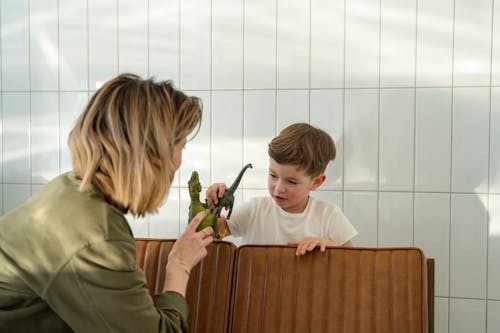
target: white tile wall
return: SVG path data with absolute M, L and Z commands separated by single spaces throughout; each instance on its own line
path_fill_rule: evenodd
M 288 125 L 297 122 L 309 122 L 309 92 L 305 90 L 278 90 L 276 98 L 276 134 L 278 133 Z
M 244 34 L 243 38 L 244 42 L 244 86 L 248 89 L 271 89 L 276 87 L 276 53 L 277 43 L 276 39 L 277 33 L 277 26 L 276 17 L 277 9 L 276 0 L 256 0 L 254 1 L 244 1 Z
M 489 214 L 488 237 L 488 263 L 487 261 L 488 274 L 487 278 L 488 284 L 487 286 L 488 298 L 493 299 L 500 300 L 500 282 L 500 265 L 497 264 L 500 262 L 500 195 L 490 195 L 489 202 Z
M 381 0 L 380 33 L 380 86 L 385 87 L 412 87 L 415 83 L 415 78 L 416 20 L 417 14 L 416 10 L 417 0 L 406 1 L 392 0 Z
M 488 301 L 487 304 L 487 333 L 492 333 L 497 332 L 499 327 L 500 327 L 500 301 Z
M 30 93 L 11 92 L 3 94 L 2 102 L 3 150 L 3 182 L 14 184 L 31 184 L 30 137 Z
M 415 106 L 415 89 L 383 89 L 380 94 L 380 122 L 379 131 L 380 135 L 379 156 L 379 189 L 391 191 L 412 191 L 414 187 L 414 170 Z
M 294 88 L 304 88 L 309 87 L 310 27 L 310 2 L 306 0 L 277 0 L 277 44 L 276 48 L 277 70 L 277 87 L 281 89 Z
M 478 300 L 454 298 L 450 299 L 449 328 L 449 332 L 457 333 L 480 332 L 485 332 L 486 328 L 486 301 L 482 300 Z
M 71 162 L 71 157 L 67 143 L 69 134 L 76 120 L 84 108 L 88 100 L 88 92 L 61 92 L 59 95 L 60 106 L 59 111 L 59 153 L 60 171 L 65 172 L 71 170 L 72 165 Z
M 336 146 L 336 157 L 334 161 L 327 166 L 327 178 L 321 189 L 331 190 L 334 189 L 342 189 L 343 185 L 343 164 L 344 144 L 343 139 L 344 135 L 343 120 L 343 91 L 340 89 L 324 89 L 320 90 L 311 90 L 310 97 L 310 121 L 311 125 L 316 126 L 329 133 L 334 141 Z
M 435 262 L 435 296 L 449 296 L 449 278 L 450 256 L 450 195 L 445 193 L 416 193 L 414 205 L 414 245 L 425 250 L 427 256 L 434 258 Z
M 487 263 L 486 259 L 487 251 L 487 216 L 486 209 L 487 201 L 485 195 L 465 194 L 452 194 L 451 201 L 451 221 L 450 244 L 450 296 L 482 299 L 486 298 L 486 277 Z
M 59 66 L 58 41 L 58 0 L 46 0 L 44 1 L 29 1 L 29 23 L 30 79 L 30 89 L 35 91 L 40 90 L 57 90 L 59 85 L 59 75 L 58 70 Z
M 171 79 L 178 86 L 180 82 L 180 39 L 179 26 L 180 18 L 179 14 L 180 8 L 180 2 L 176 0 L 149 0 L 149 50 L 148 54 L 149 64 L 149 73 L 159 79 L 164 80 Z M 170 41 L 165 44 L 165 40 Z
M 212 69 L 211 63 L 212 59 L 212 22 L 210 2 L 203 0 L 185 0 L 180 3 L 180 37 L 181 35 L 180 48 L 180 86 L 184 89 L 188 89 L 192 90 L 199 89 L 211 89 Z
M 379 156 L 379 92 L 374 89 L 354 89 L 345 91 L 344 130 L 344 188 L 350 190 L 378 190 Z
M 2 92 L 9 91 L 28 91 L 30 88 L 30 54 L 29 50 L 30 30 L 29 14 L 28 9 L 29 0 L 23 0 L 19 1 L 1 1 L 0 5 L 2 53 Z
M 490 192 L 495 193 L 500 193 L 500 87 L 496 87 L 491 89 L 491 102 L 490 125 L 490 149 L 489 156 L 490 160 L 489 177 L 489 188 Z
M 452 100 L 452 89 L 446 88 L 420 88 L 416 90 L 415 147 L 415 190 L 419 191 L 436 192 L 450 192 L 451 160 Z
M 212 87 L 215 89 L 232 89 L 237 88 L 241 90 L 243 83 L 243 2 L 230 0 L 214 0 L 212 3 Z
M 475 1 L 463 0 L 455 0 L 454 41 L 454 62 L 453 75 L 454 85 L 461 86 L 481 86 L 490 84 L 491 74 L 491 52 L 492 30 L 492 0 L 479 0 Z
M 148 0 L 118 0 L 118 73 L 128 72 L 135 73 L 142 76 L 146 76 L 149 72 L 148 53 L 149 38 L 148 33 L 149 24 L 148 19 Z
M 193 170 L 199 171 L 200 183 L 205 186 L 210 183 L 212 166 L 211 161 L 212 146 L 211 137 L 212 131 L 211 126 L 212 122 L 211 101 L 212 100 L 210 92 L 206 91 L 186 91 L 187 94 L 198 96 L 203 102 L 203 114 L 202 123 L 198 133 L 194 138 L 189 138 L 183 152 L 183 162 L 179 171 L 176 175 L 176 179 L 174 179 L 174 185 L 186 186 L 191 176 Z
M 498 19 L 500 16 L 500 6 L 498 2 L 494 4 L 493 23 L 493 29 L 492 33 L 493 35 L 492 42 L 493 40 L 492 47 L 492 84 L 498 86 L 500 83 L 500 40 L 497 38 L 500 33 L 500 20 Z
M 380 192 L 379 197 L 379 213 L 378 218 L 379 222 L 378 229 L 378 246 L 383 247 L 388 247 L 405 246 L 413 243 L 413 193 L 409 192 Z
M 30 131 L 31 171 L 32 183 L 39 184 L 45 184 L 60 173 L 59 149 L 59 97 L 57 92 L 33 92 L 31 95 L 31 102 L 30 123 L 36 126 L 30 126 Z
M 275 109 L 276 101 L 275 91 L 267 90 L 249 90 L 244 92 L 243 145 L 244 154 L 243 157 L 243 164 L 252 163 L 252 169 L 247 170 L 242 182 L 243 187 L 252 188 L 266 188 L 267 184 L 267 177 L 269 165 L 269 157 L 267 153 L 267 146 L 270 141 L 276 134 L 276 122 L 274 117 L 269 117 L 269 110 Z
M 310 44 L 310 75 L 311 79 L 310 84 L 311 88 L 340 88 L 344 86 L 344 45 L 345 1 L 341 0 L 317 0 L 311 2 L 311 37 Z
M 203 191 L 214 181 L 231 183 L 243 165 L 251 163 L 236 194 L 237 204 L 255 195 L 267 195 L 267 144 L 281 129 L 293 122 L 308 122 L 329 132 L 337 144 L 337 159 L 327 168 L 327 181 L 314 195 L 339 205 L 360 233 L 353 241 L 355 246 L 417 246 L 436 261 L 436 332 L 499 332 L 500 268 L 500 233 L 498 225 L 500 185 L 500 6 L 495 0 L 377 0 L 256 0 L 252 1 L 236 0 L 76 0 L 58 1 L 0 0 L 0 98 L 1 124 L 0 211 L 4 214 L 21 204 L 53 177 L 72 168 L 66 136 L 92 93 L 107 80 L 123 70 L 172 81 L 187 93 L 199 96 L 204 103 L 204 118 L 198 135 L 185 147 L 183 164 L 175 178 L 169 197 L 157 214 L 139 220 L 127 215 L 136 237 L 177 237 L 186 226 L 189 201 L 187 182 L 193 170 L 199 170 Z
M 416 80 L 417 86 L 451 86 L 452 82 L 453 60 L 453 45 L 454 7 L 454 0 L 442 0 L 438 2 L 431 0 L 419 0 L 418 3 L 416 65 Z
M 243 94 L 241 90 L 235 91 L 214 91 L 212 95 L 212 155 L 212 179 L 223 182 L 229 186 L 237 175 L 243 164 L 242 158 L 243 154 Z
M 86 49 L 88 40 L 87 21 L 87 3 L 77 0 L 70 0 L 60 3 L 59 14 L 59 53 L 60 69 L 59 73 L 60 79 L 60 88 L 64 91 L 70 91 L 74 90 L 79 91 L 88 89 L 88 53 L 80 51 Z
M 378 197 L 377 192 L 360 192 L 350 191 L 344 193 L 343 204 L 344 213 L 355 227 L 359 234 L 353 239 L 353 246 L 374 247 L 378 247 Z
M 489 131 L 490 97 L 490 88 L 455 88 L 453 94 L 452 166 L 452 192 L 472 192 L 483 193 L 487 192 L 488 184 Z
M 89 70 L 89 89 L 94 90 L 100 87 L 106 81 L 118 73 L 118 0 L 105 1 L 97 0 L 88 0 L 88 29 L 89 33 L 88 42 L 88 50 L 89 58 L 88 62 Z
M 449 299 L 447 298 L 436 297 L 435 300 L 435 313 L 434 311 L 435 319 L 434 317 L 435 323 L 435 333 L 449 333 L 448 327 L 449 319 Z
M 349 88 L 372 87 L 378 87 L 380 78 L 380 23 L 381 19 L 380 0 L 375 1 L 371 0 L 353 0 L 346 1 L 345 20 L 345 35 L 344 39 L 345 51 L 345 62 L 344 66 L 345 78 L 344 86 Z

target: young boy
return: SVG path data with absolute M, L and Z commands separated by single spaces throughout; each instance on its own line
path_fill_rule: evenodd
M 324 131 L 305 123 L 297 123 L 289 126 L 271 141 L 268 148 L 269 162 L 268 188 L 270 196 L 253 198 L 234 209 L 229 220 L 222 216 L 219 221 L 219 231 L 223 234 L 243 237 L 244 244 L 282 244 L 297 245 L 297 255 L 302 255 L 319 246 L 322 252 L 328 246 L 352 246 L 351 239 L 358 233 L 337 206 L 308 195 L 324 183 L 326 176 L 324 172 L 329 162 L 335 159 L 336 152 L 335 145 L 331 137 Z M 214 208 L 227 188 L 225 184 L 215 183 L 206 190 L 206 198 L 209 205 Z

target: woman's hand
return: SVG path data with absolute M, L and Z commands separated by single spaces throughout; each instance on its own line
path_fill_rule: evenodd
M 174 244 L 169 254 L 166 272 L 165 282 L 163 291 L 171 290 L 176 291 L 185 296 L 187 282 L 192 268 L 202 259 L 207 255 L 207 251 L 206 247 L 214 241 L 213 233 L 213 229 L 210 227 L 205 228 L 198 232 L 195 231 L 201 221 L 206 215 L 204 212 L 199 212 L 193 219 L 184 232 L 177 240 Z
M 300 241 L 290 242 L 286 244 L 297 246 L 296 255 L 303 255 L 307 252 L 313 251 L 316 247 L 320 247 L 320 252 L 325 252 L 327 246 L 338 246 L 334 242 L 329 239 L 321 237 L 307 237 Z
M 222 197 L 228 187 L 225 184 L 221 183 L 213 183 L 206 191 L 206 201 L 212 210 L 213 209 L 217 206 L 218 202 L 219 204 L 219 199 Z

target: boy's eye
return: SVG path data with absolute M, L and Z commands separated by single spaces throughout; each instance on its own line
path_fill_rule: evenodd
M 274 179 L 278 177 L 277 176 L 273 174 L 269 174 L 270 177 Z
M 297 183 L 297 182 L 293 180 L 289 180 L 288 182 L 293 185 L 296 185 Z

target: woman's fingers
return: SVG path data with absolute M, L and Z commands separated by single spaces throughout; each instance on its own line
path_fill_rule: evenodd
M 195 232 L 197 228 L 203 219 L 207 214 L 204 212 L 200 212 L 192 219 L 191 223 L 189 223 L 186 229 L 186 231 Z

